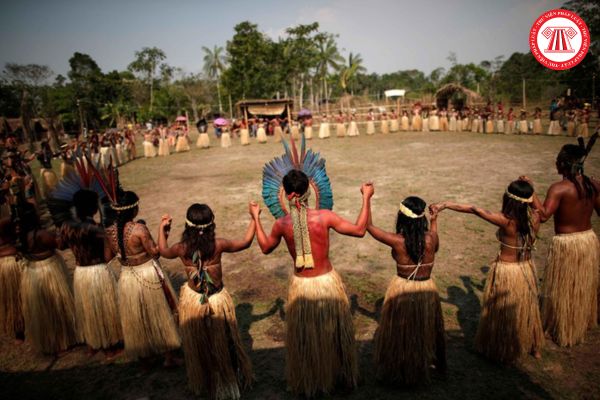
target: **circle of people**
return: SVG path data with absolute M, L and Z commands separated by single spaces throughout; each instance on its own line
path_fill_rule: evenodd
M 216 236 L 216 217 L 207 204 L 191 204 L 185 215 L 175 218 L 186 226 L 178 243 L 169 243 L 172 217 L 162 216 L 156 243 L 144 221 L 136 219 L 143 203 L 134 192 L 124 190 L 105 177 L 106 197 L 88 189 L 79 189 L 73 196 L 74 215 L 54 230 L 44 228 L 40 220 L 40 205 L 24 196 L 26 188 L 16 148 L 8 148 L 3 159 L 3 174 L 9 177 L 0 220 L 0 325 L 8 336 L 28 340 L 39 353 L 56 354 L 80 343 L 108 353 L 123 344 L 125 354 L 131 361 L 164 354 L 166 365 L 175 363 L 174 352 L 182 346 L 190 389 L 197 394 L 206 393 L 211 398 L 238 398 L 253 382 L 252 366 L 239 334 L 233 301 L 224 284 L 221 255 L 246 250 L 256 239 L 262 252 L 269 255 L 284 239 L 293 263 L 286 306 L 286 380 L 291 392 L 311 396 L 356 387 L 359 373 L 353 321 L 343 281 L 329 260 L 329 231 L 362 238 L 367 232 L 376 240 L 392 248 L 395 273 L 386 292 L 378 328 L 374 336 L 374 363 L 378 380 L 406 386 L 428 383 L 432 374 L 446 371 L 444 323 L 439 294 L 432 275 L 440 240 L 437 227 L 443 210 L 472 214 L 496 226 L 499 251 L 486 280 L 475 347 L 484 357 L 507 365 L 527 354 L 540 358 L 546 334 L 560 346 L 572 346 L 582 342 L 588 329 L 597 326 L 600 243 L 590 224 L 593 212 L 600 214 L 600 183 L 584 175 L 583 163 L 598 135 L 594 135 L 586 147 L 584 143 L 564 145 L 557 156 L 556 167 L 563 179 L 551 185 L 543 203 L 526 175 L 510 183 L 502 197 L 500 212 L 489 211 L 474 205 L 445 201 L 428 205 L 416 195 L 405 198 L 391 215 L 396 218 L 396 230 L 390 233 L 376 226 L 371 216 L 372 183 L 361 185 L 361 208 L 356 221 L 348 221 L 332 211 L 309 208 L 310 180 L 302 170 L 291 170 L 281 181 L 291 213 L 275 221 L 269 234 L 262 228 L 260 204 L 250 201 L 248 226 L 243 237 L 234 239 Z M 531 256 L 540 226 L 554 215 L 554 232 L 546 264 L 540 308 L 535 266 Z M 158 258 L 179 259 L 188 279 L 177 295 Z M 65 262 L 57 250 L 71 248 L 76 264 L 70 286 Z M 121 266 L 119 279 L 107 263 L 116 258 Z M 105 207 L 102 225 L 95 218 L 101 207 Z

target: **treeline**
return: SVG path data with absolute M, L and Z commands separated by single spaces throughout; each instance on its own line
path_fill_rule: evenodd
M 242 99 L 292 97 L 297 108 L 306 107 L 312 108 L 353 96 L 372 102 L 382 99 L 386 89 L 406 89 L 408 100 L 430 98 L 444 84 L 457 83 L 480 94 L 485 99 L 520 104 L 525 82 L 527 103 L 546 102 L 570 89 L 571 95 L 589 102 L 595 95 L 595 78 L 599 77 L 600 33 L 600 6 L 590 0 L 569 2 L 564 6 L 574 10 L 587 21 L 591 32 L 590 53 L 579 66 L 567 71 L 552 71 L 541 66 L 530 53 L 515 53 L 506 59 L 501 56 L 478 63 L 460 64 L 453 52 L 448 55 L 449 69 L 437 68 L 428 75 L 418 70 L 403 70 L 386 74 L 368 73 L 359 54 L 350 52 L 346 57 L 341 54 L 334 34 L 321 31 L 318 23 L 299 25 L 287 29 L 285 37 L 274 40 L 262 33 L 257 25 L 247 21 L 235 25 L 234 36 L 223 46 L 203 47 L 203 68 L 201 73 L 190 74 L 168 64 L 165 52 L 155 47 L 144 48 L 136 52 L 126 71 L 103 72 L 89 54 L 75 53 L 70 59 L 68 76 L 56 75 L 46 66 L 6 64 L 0 82 L 0 116 L 30 118 L 43 117 L 61 121 L 67 131 L 75 132 L 84 127 L 95 129 L 117 125 L 126 121 L 171 120 L 178 114 L 187 113 L 192 120 L 203 114 L 235 112 L 235 103 Z

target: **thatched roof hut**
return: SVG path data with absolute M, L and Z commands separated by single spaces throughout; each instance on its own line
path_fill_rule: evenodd
M 437 91 L 435 96 L 436 100 L 436 105 L 438 109 L 445 109 L 454 108 L 458 110 L 467 107 L 471 107 L 475 105 L 484 103 L 483 97 L 477 93 L 461 85 L 454 83 L 450 83 L 443 86 Z

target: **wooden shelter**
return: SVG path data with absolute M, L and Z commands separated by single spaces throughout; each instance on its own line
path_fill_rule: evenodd
M 246 121 L 251 116 L 270 118 L 278 117 L 282 118 L 286 118 L 291 115 L 291 111 L 293 108 L 293 100 L 288 98 L 283 99 L 266 99 L 244 100 L 240 101 L 236 104 L 236 108 Z
M 466 107 L 472 107 L 475 105 L 484 103 L 484 98 L 477 93 L 456 83 L 450 83 L 441 87 L 435 94 L 435 102 L 438 109 L 446 109 L 453 108 L 457 110 L 460 110 Z

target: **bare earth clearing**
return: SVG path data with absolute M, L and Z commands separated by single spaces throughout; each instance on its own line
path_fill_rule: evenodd
M 585 344 L 562 350 L 547 340 L 541 361 L 526 357 L 515 367 L 502 367 L 488 362 L 474 352 L 472 344 L 478 320 L 480 301 L 488 267 L 498 250 L 493 227 L 471 216 L 445 212 L 440 217 L 441 248 L 436 259 L 435 279 L 442 295 L 448 345 L 448 372 L 445 378 L 436 375 L 430 387 L 405 390 L 384 387 L 376 383 L 371 369 L 372 339 L 386 286 L 395 271 L 388 249 L 371 238 L 355 239 L 332 234 L 332 261 L 344 279 L 352 301 L 361 361 L 361 384 L 354 393 L 336 398 L 363 399 L 392 399 L 417 396 L 425 399 L 536 398 L 600 398 L 600 330 L 590 331 Z M 355 219 L 359 211 L 361 182 L 371 180 L 375 183 L 376 193 L 372 203 L 375 224 L 393 231 L 398 203 L 407 195 L 419 195 L 429 203 L 445 199 L 474 203 L 495 210 L 501 208 L 501 196 L 508 183 L 523 173 L 532 177 L 543 195 L 549 184 L 559 178 L 554 169 L 555 156 L 563 143 L 574 142 L 573 138 L 491 135 L 464 133 L 397 133 L 344 139 L 313 140 L 309 146 L 325 155 L 334 193 L 334 210 L 349 219 Z M 218 235 L 226 237 L 241 236 L 249 219 L 246 206 L 249 200 L 260 199 L 262 164 L 283 153 L 281 145 L 272 143 L 242 147 L 236 139 L 230 149 L 213 148 L 172 155 L 166 158 L 140 159 L 121 168 L 121 178 L 124 188 L 138 192 L 141 198 L 140 218 L 145 219 L 155 235 L 161 214 L 168 213 L 174 217 L 173 240 L 182 232 L 185 209 L 193 202 L 206 202 L 215 210 Z M 0 346 L 0 399 L 48 399 L 181 399 L 194 397 L 187 389 L 184 366 L 166 371 L 159 363 L 148 372 L 120 357 L 109 364 L 101 353 L 90 358 L 82 345 L 56 359 L 34 355 L 27 344 L 16 346 L 8 338 L 1 338 Z M 283 246 L 270 256 L 263 256 L 255 242 L 249 251 L 224 257 L 224 280 L 235 300 L 241 332 L 253 362 L 257 381 L 245 399 L 283 399 L 292 397 L 286 390 L 284 375 L 284 316 L 283 307 L 291 261 Z M 535 255 L 539 276 L 543 276 L 544 262 L 552 229 L 551 222 L 543 226 Z M 183 272 L 178 263 L 162 260 L 176 287 L 183 283 Z M 596 149 L 586 164 L 588 174 L 600 176 L 600 149 Z M 273 219 L 265 208 L 263 222 L 269 230 Z M 600 220 L 595 216 L 594 229 L 600 233 Z M 218 144 L 211 134 L 212 145 Z

